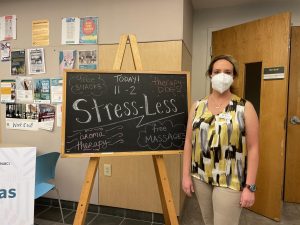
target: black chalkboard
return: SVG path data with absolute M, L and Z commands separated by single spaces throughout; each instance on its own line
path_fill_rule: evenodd
M 144 72 L 107 72 L 67 71 L 64 76 L 64 95 L 63 118 L 63 141 L 62 150 L 64 154 L 122 152 L 158 151 L 173 150 L 182 150 L 184 146 L 186 127 L 188 115 L 188 100 L 189 74 L 184 72 L 180 73 Z

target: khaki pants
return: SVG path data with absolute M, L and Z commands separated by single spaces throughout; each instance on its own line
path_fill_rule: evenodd
M 201 181 L 199 179 L 193 178 L 194 188 L 196 196 L 198 200 L 201 211 L 205 225 L 238 225 L 241 212 L 242 208 L 240 206 L 240 200 L 241 192 L 233 190 L 228 188 L 218 187 L 212 186 Z

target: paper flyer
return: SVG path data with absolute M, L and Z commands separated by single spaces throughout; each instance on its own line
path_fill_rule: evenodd
M 96 50 L 79 50 L 78 53 L 78 65 L 79 69 L 87 69 L 96 70 L 97 68 L 97 55 Z
M 42 74 L 46 72 L 45 69 L 44 48 L 37 48 L 35 49 L 28 49 L 28 66 L 29 74 Z
M 36 21 L 32 21 L 32 45 L 35 46 L 48 46 L 49 44 L 49 21 L 47 20 L 34 20 Z
M 57 104 L 56 107 L 56 115 L 57 127 L 61 127 L 62 125 L 62 104 Z
M 53 78 L 55 79 L 51 79 L 51 103 L 62 103 L 63 91 L 63 80 L 60 78 Z
M 38 112 L 39 116 L 38 117 L 39 125 L 39 129 L 45 129 L 43 130 L 53 131 L 55 118 L 55 108 L 57 108 L 53 105 L 47 104 L 39 104 L 38 107 Z
M 16 15 L 6 15 L 8 16 L 4 16 L 0 17 L 0 41 L 5 40 L 9 40 L 16 39 Z
M 21 104 L 7 103 L 6 106 L 6 128 L 9 129 L 27 130 L 36 131 L 38 130 L 38 120 L 37 105 L 35 104 Z
M 7 40 L 16 39 L 16 15 L 7 15 L 9 16 L 5 16 L 5 38 L 3 39 Z
M 1 94 L 1 103 L 14 103 L 16 99 L 16 81 L 14 80 L 1 80 L 1 90 L 0 88 Z
M 10 61 L 11 51 L 11 47 L 10 42 L 2 42 L 4 43 L 0 43 L 0 49 L 1 61 L 3 62 Z
M 80 18 L 80 38 L 79 43 L 82 44 L 97 44 L 98 38 L 98 17 L 83 17 L 85 18 Z
M 6 40 L 5 39 L 5 20 L 3 16 L 1 17 L 0 18 L 0 41 Z
M 32 77 L 17 77 L 16 80 L 16 102 L 21 103 L 32 103 L 33 101 L 33 86 Z
M 75 68 L 76 54 L 76 50 L 64 50 L 59 52 L 59 63 L 60 73 L 62 76 L 64 69 L 73 69 Z
M 33 80 L 34 92 L 34 103 L 39 103 L 50 104 L 50 79 L 35 79 Z
M 62 35 L 61 40 L 62 44 L 79 44 L 80 23 L 80 18 L 74 17 L 70 17 L 66 18 L 63 18 L 62 21 Z
M 11 51 L 11 75 L 25 75 L 25 50 L 17 50 L 15 51 Z

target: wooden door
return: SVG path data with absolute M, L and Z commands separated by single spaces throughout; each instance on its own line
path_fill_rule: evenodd
M 299 145 L 300 129 L 300 72 L 299 68 L 300 54 L 300 27 L 292 27 L 291 45 L 290 68 L 289 91 L 287 131 L 286 159 L 285 180 L 285 185 L 284 200 L 290 202 L 300 203 L 300 193 L 299 189 L 300 185 L 300 149 Z
M 259 115 L 260 125 L 260 161 L 257 178 L 256 204 L 250 209 L 256 212 L 279 222 L 281 215 L 282 197 L 284 174 L 285 151 L 286 129 L 287 102 L 289 67 L 290 16 L 290 13 L 282 13 L 273 16 L 218 31 L 212 33 L 212 49 L 213 55 L 226 54 L 232 54 L 239 62 L 239 74 L 234 83 L 234 90 L 239 96 L 244 96 L 244 80 L 245 64 L 256 62 L 262 62 L 260 105 L 260 111 Z M 284 67 L 284 78 L 280 79 L 264 80 L 263 75 L 264 68 Z

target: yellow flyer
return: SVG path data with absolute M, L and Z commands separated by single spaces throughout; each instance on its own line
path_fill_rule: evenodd
M 35 46 L 48 46 L 49 44 L 49 21 L 47 20 L 34 20 L 36 21 L 32 21 L 32 45 Z

